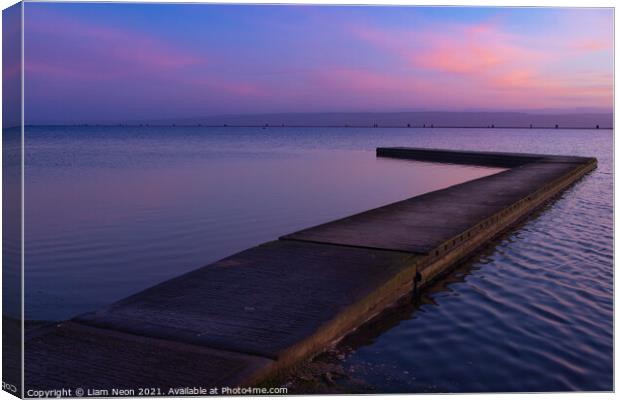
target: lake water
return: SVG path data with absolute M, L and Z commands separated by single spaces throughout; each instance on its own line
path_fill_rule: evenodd
M 499 171 L 492 169 L 375 158 L 374 149 L 379 146 L 405 146 L 581 155 L 598 157 L 598 169 L 562 194 L 560 198 L 429 291 L 420 306 L 404 307 L 372 329 L 357 334 L 341 344 L 335 364 L 346 372 L 332 384 L 343 389 L 352 385 L 380 392 L 610 390 L 612 383 L 613 132 L 608 130 L 308 128 L 186 128 L 30 127 L 26 129 L 25 222 L 26 252 L 26 319 L 59 320 L 100 307 L 142 289 L 257 244 L 309 226 Z

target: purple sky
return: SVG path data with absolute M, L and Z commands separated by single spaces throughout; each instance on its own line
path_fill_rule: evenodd
M 596 108 L 611 111 L 613 86 L 613 16 L 612 9 L 375 7 L 118 4 L 25 3 L 26 124 L 53 123 L 104 122 L 138 119 L 175 118 L 235 113 L 440 110 L 500 110 Z

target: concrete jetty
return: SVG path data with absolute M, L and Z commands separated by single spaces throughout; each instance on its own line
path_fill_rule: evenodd
M 25 343 L 25 395 L 29 397 L 27 390 L 77 388 L 107 390 L 111 397 L 114 389 L 140 390 L 148 387 L 160 392 L 143 394 L 188 394 L 177 392 L 182 387 L 216 388 L 256 385 L 277 373 L 321 351 L 412 291 L 413 286 L 422 287 L 448 271 L 590 171 L 596 167 L 596 159 L 583 157 L 402 148 L 378 148 L 376 156 L 433 162 L 503 167 L 506 171 L 391 204 L 287 235 L 275 240 L 241 252 L 207 266 L 160 284 L 101 309 L 37 331 Z

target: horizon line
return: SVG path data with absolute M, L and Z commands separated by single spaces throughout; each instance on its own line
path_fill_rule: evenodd
M 141 123 L 137 124 L 119 123 L 77 123 L 75 124 L 25 124 L 23 128 L 30 127 L 144 127 L 159 127 L 186 128 L 190 127 L 197 128 L 260 128 L 264 129 L 269 128 L 369 128 L 373 129 L 378 128 L 405 129 L 503 129 L 570 129 L 609 130 L 615 128 L 612 126 L 602 126 L 598 125 L 592 126 L 561 126 L 560 124 L 550 125 L 507 125 L 441 125 L 430 124 L 416 125 L 382 125 L 378 124 L 366 125 L 341 124 L 339 125 L 309 125 L 287 124 L 204 124 L 200 123 L 188 124 L 163 124 Z M 19 128 L 22 125 L 18 125 L 2 128 L 7 129 Z

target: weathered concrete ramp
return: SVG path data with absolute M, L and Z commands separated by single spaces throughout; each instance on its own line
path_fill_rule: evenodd
M 377 150 L 378 156 L 437 162 L 459 163 L 510 168 L 503 172 L 382 207 L 288 235 L 276 241 L 263 244 L 161 284 L 104 308 L 39 332 L 26 342 L 26 388 L 51 389 L 66 387 L 103 388 L 128 388 L 155 387 L 163 389 L 186 386 L 216 387 L 254 384 L 322 350 L 409 292 L 416 277 L 418 285 L 425 285 L 452 267 L 595 167 L 596 159 L 579 157 L 394 148 Z
M 278 359 L 286 353 L 305 346 L 304 342 L 325 328 L 338 316 L 337 323 L 353 307 L 412 265 L 416 257 L 405 253 L 372 250 L 289 241 L 275 241 L 255 247 L 137 294 L 99 311 L 76 318 L 76 322 L 147 336 Z
M 202 382 L 209 382 L 209 386 L 218 387 L 236 384 L 253 378 L 257 372 L 269 368 L 272 360 L 236 352 L 221 351 L 201 346 L 195 346 L 114 331 L 98 329 L 66 321 L 44 334 L 28 340 L 25 356 L 26 374 L 26 389 L 31 390 L 45 390 L 66 388 L 74 391 L 78 388 L 104 390 L 150 388 L 159 388 L 165 395 L 169 389 L 196 385 Z M 123 394 L 110 392 L 109 396 Z M 34 395 L 26 393 L 27 398 Z
M 411 252 L 427 254 L 502 210 L 533 195 L 542 187 L 548 183 L 560 179 L 581 164 L 577 162 L 571 163 L 548 163 L 534 162 L 513 168 L 507 171 L 426 194 L 284 236 L 283 239 Z

